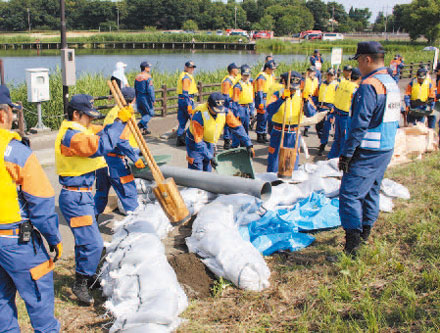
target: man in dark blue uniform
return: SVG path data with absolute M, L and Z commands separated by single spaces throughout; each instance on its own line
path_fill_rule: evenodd
M 152 133 L 148 129 L 148 123 L 154 115 L 155 93 L 152 78 L 150 74 L 151 64 L 145 61 L 140 64 L 141 72 L 135 78 L 134 86 L 136 93 L 136 103 L 137 109 L 142 116 L 142 117 L 138 124 L 139 128 L 141 128 L 144 135 Z
M 360 42 L 354 59 L 358 61 L 360 71 L 363 77 L 360 85 L 353 99 L 351 126 L 339 160 L 339 168 L 344 172 L 340 190 L 340 212 L 341 222 L 346 234 L 346 242 L 344 251 L 348 254 L 355 255 L 361 241 L 366 241 L 369 236 L 372 227 L 378 216 L 379 210 L 379 195 L 380 187 L 384 174 L 393 154 L 394 143 L 400 117 L 400 91 L 394 79 L 389 75 L 384 63 L 384 56 L 385 52 L 381 44 L 377 42 Z

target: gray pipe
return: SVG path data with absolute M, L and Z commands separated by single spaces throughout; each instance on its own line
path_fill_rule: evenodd
M 160 168 L 165 178 L 173 177 L 177 185 L 188 187 L 194 187 L 214 193 L 223 194 L 233 194 L 242 193 L 251 195 L 264 200 L 268 200 L 271 195 L 271 183 L 253 179 L 220 175 L 214 172 L 205 172 L 184 168 L 162 165 Z M 135 177 L 149 180 L 153 180 L 153 177 L 149 169 L 138 169 L 133 166 L 132 170 Z

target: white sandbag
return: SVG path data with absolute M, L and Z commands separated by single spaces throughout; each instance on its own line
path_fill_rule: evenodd
M 277 173 L 271 172 L 266 172 L 264 173 L 257 173 L 255 176 L 256 179 L 267 182 L 271 182 L 279 180 Z
M 185 240 L 190 252 L 195 253 L 203 258 L 205 265 L 215 274 L 229 280 L 238 287 L 246 290 L 261 291 L 269 286 L 270 271 L 261 255 L 251 243 L 242 239 L 238 230 L 238 224 L 251 222 L 244 216 L 254 214 L 261 208 L 261 200 L 251 196 L 238 194 L 219 197 L 214 201 L 201 209 L 193 224 L 192 235 Z
M 392 212 L 394 206 L 391 198 L 381 193 L 380 192 L 379 203 L 379 210 L 383 212 L 388 212 L 388 213 Z
M 170 332 L 176 329 L 181 322 L 179 315 L 185 310 L 188 305 L 187 297 L 178 282 L 174 271 L 166 260 L 165 249 L 158 236 L 164 237 L 171 228 L 169 221 L 158 204 L 150 204 L 146 206 L 141 206 L 122 221 L 116 221 L 114 225 L 114 234 L 111 242 L 106 245 L 107 257 L 102 269 L 101 282 L 104 295 L 109 297 L 104 306 L 111 312 L 115 320 L 109 332 Z
M 195 215 L 199 212 L 201 208 L 214 199 L 218 196 L 216 194 L 203 190 L 196 188 L 184 188 L 180 192 L 185 203 L 191 215 Z
M 390 179 L 386 178 L 385 177 L 382 181 L 381 186 L 381 190 L 386 196 L 396 198 L 401 198 L 406 200 L 410 199 L 410 194 L 408 189 L 404 186 Z

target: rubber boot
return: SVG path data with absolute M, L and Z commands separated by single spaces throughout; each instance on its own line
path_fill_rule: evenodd
M 224 144 L 223 146 L 224 150 L 229 150 L 231 147 L 231 139 L 224 139 Z
M 146 128 L 143 128 L 142 131 L 142 135 L 147 135 L 151 134 L 151 131 Z
M 363 225 L 363 229 L 361 233 L 361 237 L 363 242 L 367 242 L 368 239 L 370 235 L 371 231 L 371 226 L 369 225 Z
M 83 303 L 88 305 L 92 305 L 94 301 L 94 299 L 93 298 L 89 292 L 89 281 L 91 277 L 77 273 L 76 274 L 76 279 L 72 288 L 72 292 L 75 294 L 79 301 Z
M 89 277 L 88 284 L 88 288 L 92 290 L 96 290 L 101 288 L 101 286 L 98 275 L 96 274 L 95 274 L 91 277 Z
M 186 144 L 184 135 L 180 135 L 182 136 L 178 136 L 176 141 L 176 145 L 177 147 L 181 146 L 185 146 Z
M 306 127 L 303 132 L 303 136 L 306 137 L 308 137 L 308 134 L 309 128 Z
M 320 144 L 318 153 L 317 154 L 318 156 L 322 156 L 324 151 L 325 151 L 325 146 L 327 145 L 323 144 Z
M 265 143 L 265 141 L 263 137 L 263 134 L 257 133 L 257 142 L 260 143 Z
M 359 230 L 347 229 L 348 230 L 345 230 L 346 234 L 345 236 L 346 240 L 345 249 L 344 247 L 344 252 L 348 255 L 355 257 L 357 253 L 357 251 L 361 243 L 361 233 Z
M 268 143 L 269 141 L 267 138 L 267 134 L 265 133 L 263 134 L 262 135 L 264 143 Z

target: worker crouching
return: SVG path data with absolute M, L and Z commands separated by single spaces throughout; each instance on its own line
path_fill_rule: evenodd
M 186 132 L 186 140 L 188 168 L 193 169 L 207 171 L 212 171 L 212 166 L 216 166 L 214 159 L 215 153 L 215 146 L 219 139 L 226 123 L 229 127 L 233 134 L 237 135 L 248 151 L 251 157 L 254 157 L 255 153 L 250 139 L 241 123 L 228 108 L 224 107 L 225 100 L 221 93 L 212 93 L 209 97 L 207 102 L 198 106 L 194 111 L 189 127 Z
M 268 118 L 271 118 L 273 125 L 268 152 L 268 159 L 267 172 L 278 172 L 278 167 L 279 151 L 283 128 L 282 127 L 284 115 L 286 111 L 286 120 L 284 130 L 284 139 L 283 146 L 287 148 L 295 148 L 296 139 L 296 129 L 301 120 L 302 116 L 301 114 L 303 106 L 302 87 L 302 75 L 295 71 L 291 71 L 290 84 L 287 83 L 289 75 L 289 73 L 283 73 L 281 76 L 281 82 L 289 89 L 283 88 L 273 94 L 278 99 L 267 106 Z M 294 168 L 297 169 L 299 160 L 296 159 Z
M 64 120 L 61 126 L 55 142 L 56 169 L 62 189 L 59 198 L 59 204 L 61 212 L 70 227 L 75 239 L 76 279 L 72 289 L 73 293 L 77 296 L 80 301 L 86 304 L 93 304 L 93 298 L 89 292 L 88 287 L 91 283 L 99 262 L 103 248 L 103 243 L 95 216 L 95 206 L 92 191 L 92 187 L 95 180 L 95 171 L 107 166 L 103 156 L 111 152 L 116 147 L 127 121 L 133 116 L 133 110 L 130 106 L 122 109 L 118 112 L 118 119 L 104 129 L 95 127 L 91 124 L 92 120 L 96 119 L 102 116 L 93 106 L 93 100 L 91 95 L 74 95 L 68 105 L 68 120 Z

